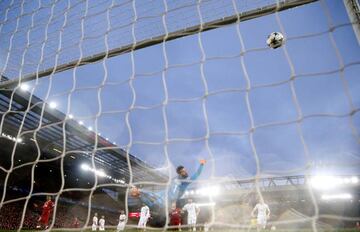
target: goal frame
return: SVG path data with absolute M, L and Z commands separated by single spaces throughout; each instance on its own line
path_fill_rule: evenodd
M 6 81 L 0 82 L 0 89 L 12 89 L 22 83 L 30 81 L 74 68 L 85 65 L 98 62 L 105 58 L 109 58 L 147 47 L 162 43 L 162 42 L 174 40 L 179 38 L 214 29 L 241 21 L 245 21 L 275 13 L 281 11 L 318 1 L 319 0 L 279 0 L 277 3 L 260 8 L 244 12 L 219 19 L 201 24 L 200 24 L 158 36 L 116 48 L 79 59 L 44 70 L 26 75 L 25 76 L 13 79 L 9 77 L 10 79 Z

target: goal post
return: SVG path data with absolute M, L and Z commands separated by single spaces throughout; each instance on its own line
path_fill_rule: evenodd
M 343 0 L 345 6 L 348 14 L 349 18 L 353 25 L 352 26 L 357 39 L 360 46 L 360 8 L 359 1 L 355 0 Z

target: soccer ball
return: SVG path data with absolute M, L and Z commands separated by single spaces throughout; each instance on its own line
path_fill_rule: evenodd
M 269 47 L 275 49 L 280 47 L 284 44 L 285 40 L 283 35 L 279 32 L 272 32 L 268 37 L 267 41 L 266 42 Z

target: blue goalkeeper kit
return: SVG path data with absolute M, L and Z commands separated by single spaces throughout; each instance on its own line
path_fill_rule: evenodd
M 167 194 L 168 200 L 168 207 L 170 207 L 172 203 L 177 202 L 183 195 L 190 184 L 199 177 L 203 169 L 204 164 L 200 164 L 200 165 L 197 170 L 190 178 L 191 179 L 183 178 L 179 175 L 177 177 L 173 178 L 168 189 L 168 196 Z M 146 190 L 142 190 L 140 195 L 141 201 L 147 205 L 151 208 L 155 206 L 157 206 L 161 208 L 164 208 L 166 203 L 166 188 L 165 190 L 157 192 L 151 192 Z

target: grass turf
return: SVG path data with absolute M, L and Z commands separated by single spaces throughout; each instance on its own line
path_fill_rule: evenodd
M 233 229 L 219 229 L 215 230 L 210 230 L 210 232 L 253 232 L 257 230 L 255 229 L 249 230 Z M 355 229 L 339 229 L 323 230 L 319 229 L 318 232 L 359 232 L 359 230 Z M 287 230 L 275 230 L 275 232 L 313 232 L 313 230 L 311 229 L 293 229 L 295 230 L 289 229 L 285 229 Z M 67 231 L 71 232 L 80 231 L 80 229 L 78 230 L 70 230 L 72 229 L 66 230 L 60 230 L 54 229 L 50 231 L 58 232 L 62 232 Z M 141 230 L 133 228 L 129 229 L 124 230 L 124 231 L 129 232 L 139 232 L 143 230 Z M 160 229 L 148 228 L 147 231 L 162 231 L 164 230 Z M 45 231 L 43 230 L 23 230 L 22 231 L 30 232 L 34 232 Z M 4 232 L 17 231 L 15 230 L 4 230 L 0 229 L 0 232 Z M 110 230 L 104 230 L 107 232 L 116 232 L 116 230 L 112 229 L 108 229 Z M 269 232 L 272 230 L 261 230 L 265 232 Z M 83 231 L 89 232 L 92 230 L 88 229 L 86 230 Z M 187 229 L 183 229 L 182 232 L 188 231 Z M 170 231 L 175 231 L 173 230 L 167 230 Z M 196 230 L 199 231 L 201 230 Z

